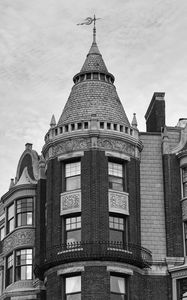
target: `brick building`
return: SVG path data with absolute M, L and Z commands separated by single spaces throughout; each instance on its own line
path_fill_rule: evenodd
M 29 299 L 52 300 L 75 300 L 79 299 L 90 300 L 126 299 L 131 300 L 170 300 L 187 299 L 187 269 L 186 260 L 187 214 L 187 121 L 181 118 L 175 127 L 165 126 L 165 106 L 164 93 L 154 93 L 145 116 L 147 128 L 147 132 L 139 132 L 135 114 L 130 124 L 116 91 L 114 84 L 115 77 L 108 71 L 94 39 L 81 71 L 73 77 L 74 84 L 69 97 L 58 122 L 52 117 L 50 128 L 45 137 L 45 143 L 40 157 L 32 148 L 32 144 L 27 144 L 18 164 L 15 180 L 11 180 L 9 191 L 2 196 L 0 204 L 0 299 L 13 300 Z

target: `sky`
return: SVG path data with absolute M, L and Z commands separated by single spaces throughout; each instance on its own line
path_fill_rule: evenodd
M 0 197 L 9 189 L 10 179 L 15 177 L 19 159 L 25 148 L 25 143 L 31 143 L 40 156 L 44 141 L 44 137 L 49 128 L 50 121 L 53 113 L 58 121 L 73 85 L 72 77 L 80 71 L 92 42 L 92 25 L 77 26 L 76 24 L 93 15 L 101 19 L 97 21 L 97 43 L 108 69 L 115 77 L 115 84 L 120 99 L 130 122 L 134 112 L 136 113 L 139 131 L 145 131 L 145 121 L 144 116 L 154 92 L 165 92 L 166 108 L 166 125 L 175 126 L 180 118 L 187 117 L 186 105 L 187 89 L 187 0 L 181 0 L 58 0 L 34 0 L 30 1 L 20 0 L 0 0 L 0 167 Z

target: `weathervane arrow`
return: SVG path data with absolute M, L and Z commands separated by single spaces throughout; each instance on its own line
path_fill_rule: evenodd
M 93 42 L 96 42 L 96 20 L 102 19 L 100 18 L 96 18 L 94 13 L 94 18 L 88 17 L 81 23 L 76 24 L 79 25 L 90 25 L 90 24 L 94 23 L 93 32 Z

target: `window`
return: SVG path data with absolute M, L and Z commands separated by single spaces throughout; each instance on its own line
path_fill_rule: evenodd
M 105 81 L 105 74 L 101 73 L 100 75 L 100 79 L 103 81 Z
M 91 73 L 87 73 L 89 74 L 86 74 L 86 79 L 91 79 Z
M 66 238 L 66 242 L 67 244 L 79 242 L 81 241 L 81 216 L 76 216 L 74 217 L 66 218 L 65 220 Z
M 117 130 L 117 124 L 112 125 L 114 126 L 114 130 Z
M 21 280 L 25 280 L 32 279 L 32 249 L 22 249 L 16 251 L 16 262 L 15 273 L 16 281 Z
M 117 163 L 109 162 L 108 165 L 109 183 L 109 188 L 114 190 L 123 191 L 123 165 L 119 163 Z
M 65 299 L 68 300 L 81 300 L 81 277 L 79 274 L 78 276 L 74 276 L 68 277 L 65 278 Z
M 93 73 L 93 79 L 98 79 L 98 73 Z
M 177 281 L 177 300 L 187 300 L 187 278 L 183 278 L 178 280 Z
M 107 129 L 110 130 L 111 128 L 111 123 L 107 123 Z
M 122 217 L 112 216 L 113 215 L 109 216 L 109 238 L 110 242 L 120 242 L 122 243 L 126 242 L 126 219 Z
M 186 167 L 182 169 L 182 176 L 183 190 L 183 197 L 187 197 L 187 167 Z
M 10 233 L 14 228 L 14 204 L 13 204 L 9 206 L 7 212 L 7 233 Z
M 77 126 L 78 131 L 79 130 L 82 129 L 82 123 L 78 123 Z
M 0 240 L 1 242 L 4 238 L 5 234 L 5 229 L 3 225 L 0 229 Z
M 27 225 L 33 225 L 33 199 L 31 198 L 25 198 L 27 199 L 23 199 L 17 200 L 16 205 L 16 225 L 17 227 Z
M 80 178 L 81 171 L 81 167 L 80 160 L 79 162 L 67 163 L 65 166 L 65 173 L 66 187 L 66 191 L 74 190 L 76 189 L 80 189 L 80 185 L 81 177 Z
M 7 257 L 6 266 L 6 286 L 11 284 L 13 281 L 13 253 L 11 254 Z
M 100 128 L 103 129 L 104 129 L 104 122 L 100 122 Z
M 127 299 L 127 294 L 126 281 L 124 277 L 122 277 L 111 275 L 110 278 L 110 299 L 113 300 L 123 300 Z

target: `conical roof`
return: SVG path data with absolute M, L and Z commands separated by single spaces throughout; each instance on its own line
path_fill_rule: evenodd
M 108 71 L 101 54 L 95 41 L 94 40 L 87 55 L 86 59 L 80 72 L 74 76 L 74 80 L 75 84 L 72 89 L 69 97 L 58 123 L 58 126 L 62 126 L 71 123 L 86 121 L 90 121 L 92 113 L 96 116 L 99 121 L 111 122 L 120 124 L 130 126 L 129 122 L 123 107 L 117 94 L 115 86 L 113 84 L 114 80 L 114 76 L 108 72 Z
M 93 42 L 89 52 L 87 55 L 87 57 L 80 72 L 98 71 L 101 72 L 108 73 L 107 67 L 106 66 L 103 60 L 102 55 L 101 55 L 97 45 L 96 42 Z

